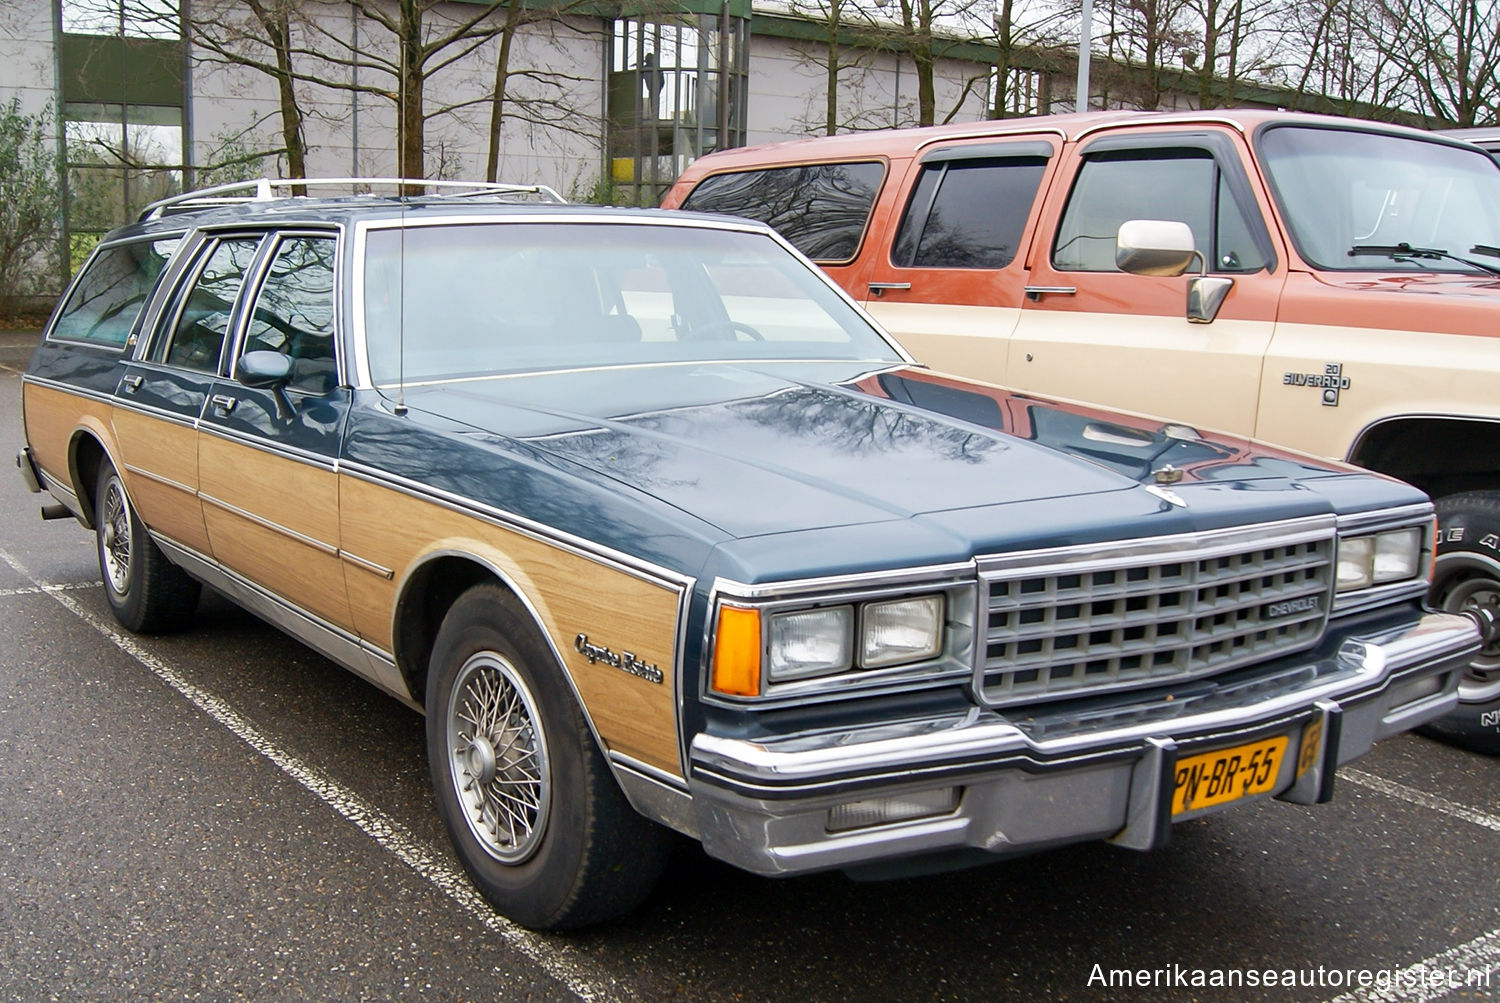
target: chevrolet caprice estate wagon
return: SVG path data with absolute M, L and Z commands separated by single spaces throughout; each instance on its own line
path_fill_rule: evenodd
M 962 865 L 1071 841 L 1104 840 L 1140 851 L 1164 845 L 1175 822 L 1262 798 L 1312 805 L 1334 796 L 1335 770 L 1381 739 L 1447 712 L 1482 632 L 1470 617 L 1424 609 L 1433 548 L 1433 506 L 1401 482 L 1238 439 L 1018 393 L 921 369 L 809 261 L 763 224 L 687 214 L 520 203 L 528 193 L 483 186 L 424 196 L 293 197 L 264 182 L 248 190 L 182 196 L 105 238 L 64 297 L 24 378 L 24 477 L 95 534 L 105 593 L 120 622 L 138 632 L 185 628 L 206 583 L 423 713 L 436 802 L 468 874 L 500 912 L 534 928 L 579 926 L 628 911 L 653 887 L 672 832 L 699 840 L 709 854 L 765 876 L 838 868 L 877 875 Z

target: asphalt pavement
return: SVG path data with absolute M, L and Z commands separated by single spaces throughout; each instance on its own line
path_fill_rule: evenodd
M 429 793 L 420 716 L 211 593 L 203 597 L 194 629 L 172 637 L 134 637 L 116 626 L 102 597 L 92 535 L 72 520 L 44 522 L 18 475 L 0 472 L 0 999 L 388 999 L 841 1001 L 846 1000 L 1451 1000 L 1500 999 L 1500 762 L 1410 735 L 1391 740 L 1341 775 L 1333 804 L 1309 808 L 1264 801 L 1176 827 L 1168 849 L 1145 855 L 1101 845 L 1074 846 L 956 874 L 861 884 L 837 874 L 773 881 L 737 872 L 683 843 L 659 889 L 640 912 L 607 927 L 567 936 L 531 934 L 493 915 L 468 885 L 448 848 Z M 21 443 L 19 372 L 36 336 L 0 331 L 0 439 L 11 457 Z

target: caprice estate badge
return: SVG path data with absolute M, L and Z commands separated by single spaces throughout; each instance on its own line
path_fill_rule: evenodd
M 590 664 L 603 663 L 614 667 L 652 683 L 661 684 L 665 676 L 656 664 L 643 661 L 633 653 L 627 651 L 615 652 L 607 646 L 601 646 L 591 643 L 585 633 L 579 633 L 575 639 L 575 649 L 585 657 Z

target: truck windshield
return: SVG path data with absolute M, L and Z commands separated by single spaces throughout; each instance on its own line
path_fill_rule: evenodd
M 1473 262 L 1477 248 L 1500 247 L 1500 167 L 1483 152 L 1414 137 L 1339 129 L 1286 126 L 1267 129 L 1257 141 L 1279 209 L 1299 253 L 1310 264 L 1325 270 L 1486 273 L 1486 266 Z M 1427 253 L 1401 253 L 1402 246 Z

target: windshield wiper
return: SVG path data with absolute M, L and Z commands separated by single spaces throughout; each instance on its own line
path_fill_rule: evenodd
M 1398 260 L 1405 259 L 1450 260 L 1492 275 L 1500 275 L 1500 266 L 1494 266 L 1452 254 L 1443 249 L 1415 247 L 1405 242 L 1392 245 L 1353 245 L 1346 254 L 1351 257 L 1370 255 L 1389 257 Z M 1476 247 L 1472 253 L 1485 253 Z

